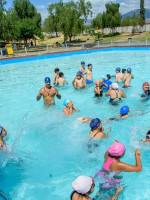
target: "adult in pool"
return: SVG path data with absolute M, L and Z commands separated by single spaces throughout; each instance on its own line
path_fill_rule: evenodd
M 94 199 L 89 197 L 89 195 L 93 193 L 95 188 L 95 183 L 93 177 L 89 176 L 82 176 L 84 175 L 80 176 L 72 183 L 72 187 L 74 191 L 71 194 L 71 195 L 70 199 L 73 200 L 95 200 L 95 197 Z M 114 196 L 112 197 L 108 197 L 108 199 L 115 200 L 118 198 L 119 194 L 122 190 L 122 189 L 123 188 L 119 187 L 116 192 Z
M 83 60 L 81 63 L 81 68 L 80 66 L 79 71 L 81 71 L 83 73 L 85 70 L 85 62 Z
M 74 109 L 76 111 L 79 112 L 81 111 L 79 110 L 74 106 L 73 102 L 69 99 L 65 99 L 63 105 L 64 103 L 65 109 L 64 107 L 63 112 L 66 114 L 64 115 L 71 116 Z
M 112 82 L 111 87 L 105 95 L 108 96 L 110 96 L 110 98 L 109 102 L 113 105 L 114 105 L 120 102 L 121 98 L 121 97 L 126 98 L 126 94 L 122 91 L 118 89 L 119 87 L 117 83 L 113 83 Z
M 148 100 L 150 97 L 149 83 L 148 82 L 144 82 L 146 83 L 143 83 L 142 87 L 144 92 L 145 93 L 141 95 L 141 98 L 144 99 Z
M 39 101 L 43 95 L 44 101 L 44 105 L 45 107 L 49 107 L 53 105 L 55 105 L 55 99 L 54 101 L 55 94 L 57 98 L 60 99 L 61 99 L 61 96 L 55 87 L 52 87 L 50 84 L 51 81 L 49 77 L 46 77 L 45 80 L 45 86 L 42 88 L 41 88 L 37 97 L 37 101 Z
M 132 78 L 133 80 L 134 78 L 134 77 L 131 72 L 132 71 L 131 68 L 128 68 L 127 70 L 127 74 L 125 76 L 123 80 L 124 84 L 123 88 L 126 88 L 131 87 L 130 83 Z
M 4 140 L 4 138 L 7 134 L 7 132 L 1 125 L 0 127 L 0 150 L 8 151 L 7 150 L 7 146 Z
M 86 75 L 86 84 L 90 84 L 93 83 L 92 72 L 92 68 L 93 68 L 92 64 L 88 64 L 88 69 L 84 71 L 83 75 Z

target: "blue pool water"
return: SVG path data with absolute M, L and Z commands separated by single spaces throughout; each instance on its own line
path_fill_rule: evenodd
M 143 169 L 142 173 L 123 173 L 122 185 L 124 189 L 118 199 L 122 200 L 148 200 L 150 196 L 149 183 L 150 176 L 149 169 L 150 168 L 149 155 L 150 146 L 146 144 L 140 144 L 139 140 L 144 138 L 149 126 L 150 113 L 120 121 L 114 121 L 110 123 L 106 123 L 107 119 L 118 114 L 122 105 L 129 105 L 132 114 L 150 111 L 150 102 L 140 102 L 139 95 L 142 91 L 141 86 L 145 80 L 149 82 L 150 50 L 140 50 L 123 50 L 105 51 L 73 55 L 69 54 L 59 57 L 53 58 L 35 59 L 30 61 L 5 64 L 0 66 L 0 122 L 8 131 L 8 135 L 7 142 L 9 151 L 5 154 L 0 155 L 1 160 L 0 181 L 0 189 L 7 193 L 13 200 L 39 200 L 43 199 L 56 200 L 66 200 L 70 198 L 70 194 L 72 190 L 71 184 L 76 177 L 80 175 L 89 175 L 94 176 L 97 171 L 101 169 L 104 159 L 104 154 L 109 146 L 116 139 L 126 145 L 126 153 L 122 160 L 131 164 L 135 164 L 134 152 L 136 148 L 140 148 L 143 155 L 142 159 Z M 116 67 L 126 68 L 131 67 L 135 78 L 131 83 L 132 87 L 124 90 L 127 96 L 118 106 L 111 106 L 108 102 L 109 98 L 95 99 L 93 94 L 94 84 L 89 86 L 83 90 L 75 90 L 71 83 L 79 67 L 82 60 L 93 65 L 93 76 L 94 80 L 99 79 L 104 75 L 109 73 L 114 76 Z M 57 88 L 62 97 L 62 100 L 56 99 L 56 107 L 52 109 L 43 109 L 43 103 L 42 99 L 37 103 L 36 97 L 40 88 L 44 86 L 44 78 L 49 75 L 52 80 L 55 67 L 59 67 L 64 74 L 69 84 L 63 88 Z M 100 146 L 91 153 L 87 150 L 88 134 L 90 130 L 89 125 L 81 123 L 75 119 L 80 116 L 93 117 L 98 117 L 104 121 L 103 126 L 106 132 L 110 126 L 112 130 L 109 138 L 101 142 Z M 78 109 L 80 109 L 80 113 L 73 113 L 73 116 L 67 117 L 62 113 L 63 107 L 63 100 L 68 97 L 71 98 Z M 93 197 L 98 189 L 98 184 L 96 181 L 96 186 Z

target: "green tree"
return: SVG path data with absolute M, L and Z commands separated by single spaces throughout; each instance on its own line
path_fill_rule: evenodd
M 69 36 L 70 42 L 72 38 L 72 37 L 82 32 L 83 32 L 84 26 L 84 21 L 86 21 L 88 16 L 91 14 L 92 14 L 91 9 L 91 4 L 90 2 L 86 2 L 85 4 L 85 0 L 79 0 L 78 2 L 70 1 L 72 2 L 64 3 L 61 0 L 59 3 L 51 4 L 50 5 L 48 9 L 49 14 L 48 18 L 45 19 L 44 24 L 44 30 L 46 30 L 48 32 L 55 32 L 57 37 L 57 35 L 58 31 L 62 32 L 64 36 L 64 41 L 66 41 Z
M 102 14 L 100 13 L 98 14 L 97 14 L 96 18 L 93 19 L 91 23 L 92 23 L 92 27 L 94 28 L 98 28 L 96 27 L 101 28 L 102 28 Z
M 4 27 L 4 13 L 5 9 L 4 6 L 7 2 L 4 0 L 0 0 L 0 28 L 1 26 L 0 31 L 0 39 L 3 39 L 3 33 L 4 29 L 3 31 Z
M 131 24 L 133 27 L 132 33 L 134 34 L 136 32 L 136 28 L 139 23 L 139 14 L 136 14 L 134 11 L 133 17 L 131 19 Z
M 131 26 L 131 18 L 128 16 L 124 18 L 121 23 L 121 26 Z
M 121 22 L 121 13 L 119 11 L 120 4 L 116 3 L 108 3 L 104 6 L 106 7 L 106 12 L 103 12 L 102 19 L 102 28 L 110 28 L 114 31 L 116 27 L 120 26 Z
M 140 16 L 139 23 L 142 27 L 145 23 L 145 11 L 144 4 L 144 0 L 140 0 Z
M 37 11 L 35 7 L 31 4 L 29 0 L 14 0 L 13 5 L 14 5 L 13 10 L 14 13 L 13 13 L 16 17 L 16 22 L 15 20 L 16 25 L 15 34 L 14 32 L 15 39 L 24 40 L 25 45 L 27 45 L 27 41 L 30 39 L 35 39 L 35 36 L 41 37 L 42 36 L 41 27 L 41 16 Z

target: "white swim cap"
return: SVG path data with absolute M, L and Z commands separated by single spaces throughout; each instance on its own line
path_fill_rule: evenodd
M 107 78 L 104 74 L 102 77 L 102 80 L 107 80 Z
M 117 83 L 112 83 L 111 86 L 113 89 L 118 89 L 119 87 Z
M 93 181 L 93 178 L 88 176 L 79 176 L 72 184 L 72 188 L 77 192 L 81 194 L 85 194 L 90 191 Z

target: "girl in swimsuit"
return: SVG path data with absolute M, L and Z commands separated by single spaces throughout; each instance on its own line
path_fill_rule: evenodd
M 67 106 L 63 109 L 63 113 L 64 111 L 65 115 L 70 116 L 72 115 L 72 111 L 74 110 L 78 112 L 80 112 L 73 104 L 73 102 L 69 99 L 65 99 L 64 102 L 64 106 Z
M 1 125 L 0 127 L 0 150 L 8 151 L 7 150 L 7 146 L 4 140 L 4 138 L 7 134 L 7 132 Z
M 115 141 L 111 146 L 110 146 L 105 154 L 105 160 L 103 164 L 102 170 L 96 173 L 95 177 L 103 179 L 105 182 L 101 183 L 101 188 L 106 189 L 116 187 L 116 185 L 120 183 L 121 179 L 117 178 L 118 174 L 119 173 L 123 171 L 128 172 L 138 172 L 142 171 L 142 165 L 140 157 L 140 149 L 136 149 L 135 154 L 136 165 L 131 165 L 120 161 L 120 159 L 124 156 L 125 152 L 125 148 L 124 144 L 120 143 L 116 140 Z M 114 172 L 114 175 L 110 177 L 110 172 Z
M 124 92 L 120 90 L 118 90 L 119 87 L 117 83 L 113 83 L 112 82 L 111 87 L 105 95 L 108 96 L 110 96 L 110 101 L 109 102 L 114 105 L 118 103 L 119 101 L 120 103 L 121 97 L 126 98 L 126 96 Z

